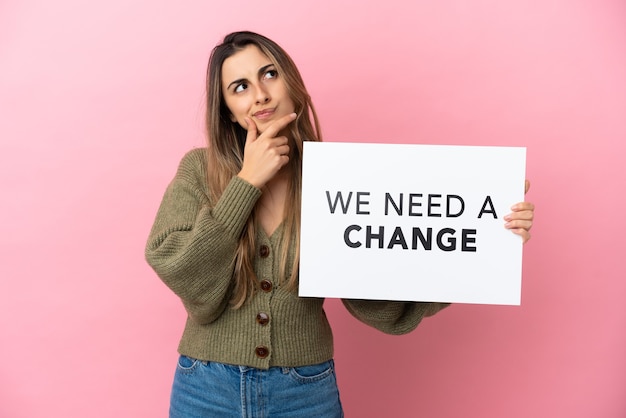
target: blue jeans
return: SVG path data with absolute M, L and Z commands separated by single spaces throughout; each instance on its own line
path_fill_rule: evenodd
M 170 411 L 170 418 L 216 417 L 221 418 L 305 418 L 342 418 L 343 414 L 332 360 L 320 364 L 300 367 L 273 367 L 265 371 L 245 366 L 236 366 L 213 362 L 205 362 L 184 356 L 180 356 L 176 369 L 171 396 Z

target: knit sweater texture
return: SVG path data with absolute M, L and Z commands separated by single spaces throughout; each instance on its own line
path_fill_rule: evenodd
M 148 262 L 163 281 L 181 300 L 188 314 L 183 334 L 179 344 L 179 353 L 198 359 L 265 369 L 274 366 L 294 367 L 320 363 L 333 358 L 333 336 L 323 308 L 323 298 L 299 298 L 297 292 L 288 289 L 280 283 L 278 277 L 281 248 L 281 226 L 269 237 L 262 228 L 257 228 L 256 245 L 258 254 L 254 258 L 254 268 L 261 287 L 240 309 L 233 309 L 229 304 L 232 294 L 236 248 L 245 225 L 262 191 L 235 175 L 215 205 L 210 204 L 207 177 L 206 149 L 195 149 L 185 155 L 174 178 L 167 188 L 148 239 L 145 254 Z M 415 329 L 423 317 L 432 315 L 447 305 L 438 303 L 352 300 L 342 300 L 348 311 L 359 320 L 388 334 L 403 334 Z

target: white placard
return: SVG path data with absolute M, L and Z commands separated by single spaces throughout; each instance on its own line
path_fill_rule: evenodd
M 524 200 L 524 187 L 526 148 L 516 147 L 454 146 L 354 143 L 326 143 L 304 142 L 303 166 L 301 246 L 299 296 L 413 301 L 519 305 L 521 292 L 522 239 L 504 227 L 504 218 L 513 204 Z

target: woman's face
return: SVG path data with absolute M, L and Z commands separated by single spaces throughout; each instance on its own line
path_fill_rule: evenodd
M 246 130 L 248 125 L 243 118 L 247 117 L 252 119 L 256 125 L 259 133 L 263 132 L 271 123 L 286 115 L 294 112 L 294 106 L 281 75 L 265 54 L 255 45 L 248 45 L 242 50 L 227 58 L 222 65 L 222 89 L 225 102 L 231 114 L 231 120 L 240 124 Z

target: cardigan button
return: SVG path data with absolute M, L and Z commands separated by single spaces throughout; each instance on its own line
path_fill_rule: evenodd
M 263 312 L 259 312 L 256 317 L 256 320 L 258 324 L 264 326 L 268 324 L 269 322 L 269 316 L 268 314 Z
M 265 279 L 260 282 L 260 284 L 261 290 L 265 292 L 271 292 L 273 285 L 272 287 L 272 282 L 266 279 Z
M 267 358 L 269 354 L 269 350 L 267 347 L 263 346 L 258 346 L 255 348 L 255 352 L 256 356 L 262 359 L 263 359 Z
M 265 258 L 269 256 L 270 252 L 270 248 L 266 245 L 261 245 L 259 249 L 259 255 L 263 258 Z

